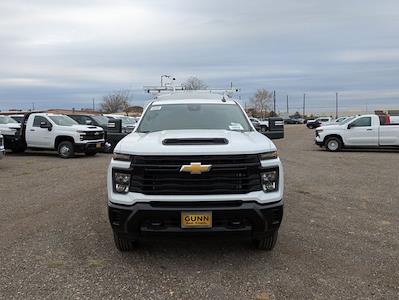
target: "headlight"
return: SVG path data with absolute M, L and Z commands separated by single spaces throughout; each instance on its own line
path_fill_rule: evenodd
M 262 186 L 264 192 L 273 192 L 278 190 L 278 184 L 279 176 L 278 169 L 272 169 L 274 170 L 269 170 L 260 173 L 261 178 L 261 182 Z
M 279 156 L 278 155 L 277 151 L 270 151 L 272 152 L 267 152 L 259 154 L 259 159 L 262 160 L 266 160 L 275 159 Z
M 115 153 L 113 154 L 113 158 L 114 160 L 123 161 L 131 161 L 132 158 L 131 155 L 127 154 Z
M 113 175 L 114 183 L 114 191 L 118 193 L 122 193 L 124 194 L 129 192 L 131 176 L 130 174 L 119 172 L 114 172 L 114 177 Z

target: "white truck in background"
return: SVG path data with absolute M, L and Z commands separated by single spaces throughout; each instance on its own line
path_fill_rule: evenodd
M 6 148 L 10 149 L 14 152 L 23 152 L 27 149 L 36 150 L 56 150 L 61 158 L 71 158 L 77 153 L 84 153 L 89 156 L 94 155 L 104 147 L 104 132 L 102 128 L 94 126 L 80 125 L 72 119 L 67 116 L 59 114 L 41 113 L 31 113 L 26 115 L 21 127 L 14 136 L 7 140 L 5 144 Z
M 315 143 L 321 147 L 326 147 L 327 150 L 333 152 L 341 150 L 343 148 L 395 148 L 399 149 L 399 121 L 397 125 L 394 120 L 390 119 L 388 122 L 386 116 L 371 115 L 363 115 L 348 119 L 337 125 L 322 126 L 316 129 Z

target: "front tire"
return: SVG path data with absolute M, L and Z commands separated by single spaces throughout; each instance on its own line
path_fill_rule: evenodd
M 114 231 L 113 234 L 114 238 L 114 242 L 117 249 L 122 252 L 125 252 L 134 250 L 136 242 L 130 240 L 121 236 L 121 235 Z
M 66 159 L 74 157 L 74 146 L 72 142 L 68 141 L 62 141 L 58 146 L 58 153 L 60 157 Z
M 342 142 L 339 138 L 335 137 L 328 138 L 325 144 L 327 151 L 333 152 L 337 152 L 341 150 L 342 146 Z
M 254 240 L 257 249 L 261 250 L 270 251 L 274 248 L 278 238 L 278 230 L 274 231 L 274 232 L 266 234 L 266 235 L 259 239 Z

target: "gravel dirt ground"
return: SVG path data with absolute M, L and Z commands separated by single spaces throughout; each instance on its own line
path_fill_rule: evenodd
M 285 214 L 276 248 L 271 252 L 264 252 L 253 249 L 249 242 L 212 240 L 198 241 L 194 239 L 145 242 L 133 253 L 119 253 L 114 246 L 106 209 L 106 169 L 111 156 L 104 154 L 93 157 L 83 157 L 67 160 L 60 159 L 54 154 L 27 153 L 20 155 L 9 155 L 0 162 L 0 275 L 0 299 L 38 299 L 119 298 L 160 299 L 173 298 L 279 299 L 283 298 L 302 299 L 314 298 L 319 299 L 355 298 L 368 299 L 399 299 L 399 151 L 346 151 L 338 153 L 329 153 L 313 145 L 313 132 L 300 125 L 286 126 L 286 139 L 276 141 L 285 169 Z

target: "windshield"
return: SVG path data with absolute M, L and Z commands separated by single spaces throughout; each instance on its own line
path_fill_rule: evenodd
M 67 116 L 59 115 L 61 116 L 49 116 L 49 117 L 56 125 L 63 126 L 68 126 L 77 125 L 78 123 L 74 120 L 71 118 Z
M 341 124 L 345 124 L 354 119 L 354 117 L 349 117 L 344 120 L 338 123 Z
M 252 129 L 247 120 L 244 114 L 238 105 L 222 104 L 169 104 L 167 105 L 153 105 L 148 108 L 145 114 L 142 118 L 140 125 L 137 131 L 140 132 L 149 132 L 165 130 L 196 129 L 219 129 L 243 131 L 251 131 Z
M 109 119 L 107 117 L 103 116 L 92 116 L 92 117 L 98 124 L 103 126 L 107 126 L 108 124 Z
M 0 124 L 1 124 L 17 123 L 17 124 L 19 123 L 15 120 L 7 116 L 0 116 Z

